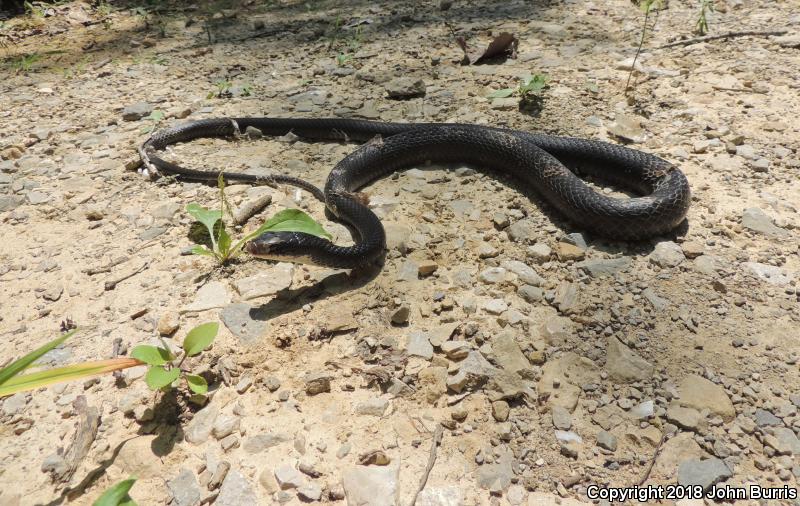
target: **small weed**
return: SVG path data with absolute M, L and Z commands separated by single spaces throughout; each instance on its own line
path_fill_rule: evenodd
M 156 109 L 151 112 L 149 116 L 145 118 L 147 121 L 151 121 L 151 124 L 142 128 L 141 133 L 149 133 L 154 130 L 163 119 L 165 115 L 163 111 Z
M 218 178 L 218 185 L 220 193 L 220 210 L 211 210 L 194 203 L 188 204 L 186 211 L 205 227 L 210 239 L 210 247 L 198 244 L 190 250 L 194 254 L 214 257 L 218 264 L 222 265 L 235 258 L 243 251 L 243 247 L 246 242 L 264 233 L 272 231 L 293 231 L 306 233 L 321 237 L 331 238 L 330 234 L 325 231 L 322 226 L 301 210 L 293 209 L 286 209 L 279 212 L 254 231 L 247 234 L 235 243 L 226 230 L 223 218 L 225 208 L 229 208 L 224 192 L 224 180 L 222 174 Z
M 506 98 L 515 95 L 519 97 L 521 107 L 522 106 L 540 105 L 543 98 L 542 94 L 543 90 L 547 88 L 547 76 L 542 74 L 535 74 L 522 77 L 519 84 L 516 88 L 508 88 L 497 90 L 489 94 L 486 98 Z
M 45 12 L 43 8 L 37 5 L 34 5 L 30 2 L 26 1 L 24 4 L 25 12 L 32 17 L 37 18 L 44 18 Z
M 714 0 L 700 0 L 700 8 L 698 16 L 695 26 L 695 33 L 701 36 L 706 34 L 709 28 L 708 23 L 708 14 L 715 12 L 715 7 Z
M 338 66 L 345 66 L 351 59 L 352 61 L 353 55 L 351 54 L 347 54 L 339 53 L 336 57 L 336 61 Z
M 208 93 L 207 99 L 215 98 L 228 98 L 232 96 L 230 92 L 230 88 L 232 87 L 232 83 L 226 80 L 220 80 L 215 83 L 216 89 Z
M 28 73 L 36 62 L 37 62 L 41 59 L 41 55 L 38 53 L 33 53 L 26 55 L 22 56 L 17 60 L 13 64 L 13 68 L 15 68 L 17 73 Z
M 196 394 L 205 395 L 208 390 L 208 384 L 202 376 L 192 374 L 181 368 L 186 358 L 200 354 L 212 344 L 218 333 L 219 324 L 214 322 L 199 325 L 188 332 L 182 344 L 183 354 L 179 360 L 171 351 L 165 348 L 148 345 L 139 345 L 133 348 L 131 357 L 150 366 L 145 376 L 145 381 L 150 389 L 156 391 L 171 387 L 181 378 L 185 381 L 189 389 Z

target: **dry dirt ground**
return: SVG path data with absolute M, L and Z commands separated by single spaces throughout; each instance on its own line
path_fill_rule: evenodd
M 777 30 L 785 35 L 737 37 L 659 48 L 672 41 L 692 37 L 697 2 L 676 0 L 648 20 L 652 27 L 626 97 L 624 92 L 644 15 L 628 1 L 349 2 L 307 1 L 161 7 L 70 2 L 4 21 L 0 121 L 0 305 L 1 365 L 52 339 L 68 317 L 81 331 L 46 357 L 45 366 L 104 359 L 143 343 L 178 346 L 188 330 L 202 322 L 221 321 L 217 342 L 189 366 L 212 380 L 210 400 L 201 408 L 178 395 L 155 395 L 146 388 L 142 366 L 111 376 L 14 395 L 0 402 L 0 505 L 90 503 L 110 485 L 133 474 L 139 479 L 130 494 L 140 504 L 410 504 L 424 474 L 437 428 L 442 431 L 434 465 L 416 504 L 583 504 L 593 487 L 669 484 L 770 487 L 791 495 L 800 480 L 800 374 L 800 240 L 800 122 L 800 2 L 719 0 L 710 19 L 711 33 Z M 223 116 L 350 117 L 397 121 L 459 121 L 621 142 L 670 160 L 684 170 L 694 190 L 687 226 L 672 236 L 641 243 L 610 243 L 536 204 L 508 182 L 460 167 L 421 167 L 377 182 L 366 189 L 390 236 L 384 266 L 369 274 L 244 259 L 220 270 L 206 257 L 187 256 L 190 202 L 217 206 L 217 189 L 205 185 L 148 180 L 135 170 L 136 150 L 152 130 L 188 120 Z M 322 184 L 333 165 L 356 147 L 352 144 L 243 139 L 194 142 L 173 148 L 168 156 L 195 168 L 286 172 Z M 232 185 L 227 191 L 234 208 L 269 192 L 273 203 L 244 227 L 248 229 L 285 207 L 300 207 L 324 223 L 340 242 L 351 240 L 345 227 L 326 221 L 321 204 L 291 189 Z M 457 35 L 478 47 L 505 30 L 520 39 L 516 58 L 464 67 Z M 532 72 L 549 76 L 540 111 L 519 111 L 514 98 L 489 100 L 486 95 Z M 94 409 L 100 422 L 83 458 L 74 459 L 76 433 Z M 760 504 L 799 504 L 793 499 L 761 499 Z M 395 89 L 411 98 L 388 98 Z

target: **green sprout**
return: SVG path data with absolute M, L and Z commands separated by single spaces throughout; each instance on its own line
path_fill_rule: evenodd
M 542 74 L 535 74 L 531 75 L 527 75 L 520 79 L 519 85 L 515 88 L 510 88 L 500 89 L 491 93 L 486 97 L 491 99 L 498 98 L 506 98 L 515 95 L 519 97 L 521 105 L 529 105 L 536 104 L 542 100 L 542 92 L 547 86 L 547 76 Z
M 302 232 L 325 238 L 332 238 L 318 222 L 302 211 L 297 209 L 286 209 L 279 212 L 255 230 L 234 242 L 226 229 L 223 217 L 225 207 L 229 207 L 224 193 L 224 179 L 222 173 L 218 178 L 218 185 L 220 192 L 220 209 L 216 210 L 208 209 L 196 203 L 187 204 L 186 211 L 206 228 L 210 239 L 210 247 L 198 244 L 191 249 L 192 254 L 214 257 L 220 265 L 224 264 L 238 256 L 243 251 L 243 247 L 246 242 L 266 232 L 287 231 Z
M 177 357 L 167 348 L 148 345 L 137 345 L 130 354 L 135 359 L 150 366 L 149 367 L 144 379 L 151 390 L 160 390 L 170 387 L 182 376 L 191 391 L 196 394 L 205 395 L 208 390 L 208 385 L 205 379 L 199 375 L 190 374 L 181 367 L 186 358 L 197 355 L 209 347 L 217 336 L 219 324 L 214 322 L 199 325 L 191 330 L 184 339 L 182 347 L 183 355 L 176 364 Z

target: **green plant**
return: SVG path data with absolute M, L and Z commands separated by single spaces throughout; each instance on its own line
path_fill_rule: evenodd
M 33 54 L 23 55 L 17 60 L 13 63 L 13 67 L 15 68 L 17 73 L 26 73 L 30 71 L 34 63 L 38 62 L 41 58 L 41 55 L 38 53 L 31 53 Z
M 633 0 L 635 4 L 637 4 L 644 14 L 643 26 L 640 38 L 627 80 L 625 88 L 625 94 L 627 95 L 634 69 L 644 43 L 648 29 L 648 24 L 651 13 L 659 10 L 664 7 L 664 0 Z
M 154 130 L 158 124 L 162 121 L 165 115 L 163 111 L 156 109 L 151 112 L 150 115 L 145 118 L 148 121 L 152 122 L 151 124 L 142 128 L 142 133 L 148 133 Z
M 36 18 L 43 18 L 45 14 L 44 10 L 41 6 L 33 5 L 31 2 L 25 1 L 24 6 L 26 14 Z
M 709 31 L 707 14 L 715 12 L 715 7 L 714 0 L 700 0 L 700 7 L 698 17 L 695 26 L 695 32 L 699 35 L 704 35 Z
M 214 322 L 199 325 L 188 332 L 182 344 L 183 355 L 176 364 L 177 357 L 167 348 L 148 345 L 139 345 L 133 348 L 131 357 L 150 366 L 144 378 L 148 386 L 153 390 L 160 390 L 171 386 L 182 376 L 191 391 L 197 394 L 203 395 L 207 393 L 208 387 L 206 380 L 201 375 L 194 375 L 181 368 L 186 358 L 197 355 L 210 346 L 213 342 L 218 332 L 219 324 Z
M 131 477 L 116 484 L 107 490 L 94 502 L 92 506 L 136 506 L 137 504 L 129 495 L 130 490 L 136 481 L 137 477 L 131 476 Z
M 216 95 L 216 98 L 222 98 L 230 95 L 230 88 L 232 87 L 232 83 L 226 80 L 220 80 L 214 83 L 216 89 L 208 93 L 207 98 L 208 99 L 214 98 Z
M 279 212 L 255 230 L 247 234 L 235 243 L 226 230 L 223 218 L 225 208 L 227 204 L 224 192 L 224 182 L 223 175 L 218 176 L 218 185 L 220 193 L 220 210 L 211 210 L 194 203 L 187 205 L 186 211 L 205 227 L 209 235 L 211 248 L 199 244 L 192 248 L 191 253 L 201 255 L 214 257 L 219 264 L 223 264 L 235 258 L 243 251 L 243 247 L 246 242 L 264 233 L 274 231 L 292 231 L 308 233 L 320 237 L 332 238 L 330 234 L 324 230 L 322 226 L 301 210 L 295 209 L 287 209 Z
M 353 58 L 353 54 L 347 54 L 339 53 L 336 57 L 337 65 L 339 66 L 343 66 Z
M 531 104 L 541 101 L 543 91 L 547 86 L 547 76 L 542 74 L 535 74 L 533 75 L 527 75 L 520 79 L 519 85 L 515 88 L 506 88 L 494 91 L 487 96 L 487 98 L 506 98 L 516 94 L 519 98 L 522 105 Z
M 51 341 L 39 348 L 6 366 L 0 369 L 0 397 L 8 396 L 19 392 L 31 390 L 61 382 L 86 378 L 143 364 L 138 360 L 131 358 L 120 358 L 84 363 L 49 369 L 43 371 L 25 374 L 21 374 L 48 352 L 60 345 L 77 332 L 75 329 Z

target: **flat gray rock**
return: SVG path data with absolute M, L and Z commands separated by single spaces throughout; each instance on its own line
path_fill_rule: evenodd
M 266 328 L 268 316 L 265 310 L 243 303 L 236 303 L 224 307 L 220 315 L 221 319 L 227 328 L 245 345 L 254 344 L 260 340 Z
M 685 256 L 681 247 L 673 241 L 664 241 L 659 243 L 658 243 L 653 251 L 649 256 L 650 262 L 663 268 L 669 268 L 676 267 L 685 260 Z
M 226 476 L 221 486 L 219 495 L 214 502 L 215 506 L 237 506 L 253 504 L 259 504 L 259 500 L 249 481 L 237 470 L 231 469 Z
M 627 269 L 630 265 L 630 259 L 625 257 L 620 258 L 606 259 L 589 259 L 576 263 L 575 266 L 583 270 L 593 277 L 612 276 L 617 273 Z
M 694 459 L 682 462 L 679 466 L 677 475 L 678 479 L 678 484 L 682 486 L 691 486 L 700 485 L 704 490 L 708 490 L 711 486 L 732 476 L 732 472 L 722 460 L 715 458 L 703 460 Z
M 167 481 L 167 486 L 173 498 L 173 503 L 177 506 L 194 506 L 200 503 L 201 498 L 201 491 L 194 475 L 189 469 L 181 468 L 179 474 L 171 480 Z
M 778 237 L 790 235 L 788 231 L 775 225 L 772 218 L 759 208 L 748 208 L 744 210 L 742 217 L 742 226 L 754 232 L 769 236 Z
M 356 466 L 346 470 L 343 474 L 342 483 L 347 500 L 348 506 L 396 506 L 399 493 L 399 467 L 390 466 Z
M 614 380 L 621 383 L 627 383 L 644 380 L 650 378 L 654 371 L 654 366 L 645 360 L 614 337 L 608 339 L 607 354 L 607 358 L 605 367 L 610 377 Z

